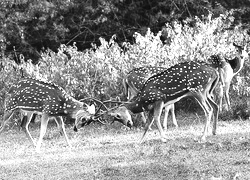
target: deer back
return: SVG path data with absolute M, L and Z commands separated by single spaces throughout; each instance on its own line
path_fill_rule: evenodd
M 136 68 L 130 71 L 127 76 L 127 82 L 128 80 L 129 84 L 133 84 L 136 89 L 139 90 L 142 88 L 147 79 L 154 75 L 159 73 L 167 69 L 162 67 L 158 67 L 144 66 L 146 67 L 142 67 Z
M 128 91 L 130 90 L 132 97 L 136 96 L 136 95 L 140 90 L 143 86 L 147 79 L 152 76 L 163 71 L 164 70 L 166 70 L 166 68 L 161 67 L 157 67 L 145 66 L 143 67 L 135 68 L 129 72 L 127 76 L 125 77 L 123 81 L 124 87 L 124 93 L 127 97 L 128 95 Z M 127 98 L 130 99 L 130 97 Z
M 8 98 L 8 102 L 6 104 L 6 110 L 23 109 L 29 111 L 36 111 L 42 113 L 46 113 L 50 115 L 59 115 L 66 116 L 68 115 L 73 116 L 75 112 L 79 110 L 84 108 L 82 103 L 76 100 L 72 97 L 66 93 L 64 89 L 52 83 L 46 82 L 40 80 L 30 79 L 22 79 L 15 85 L 11 89 L 10 94 L 10 98 Z
M 145 82 L 144 86 L 141 90 L 139 97 L 140 101 L 144 103 L 151 103 L 160 100 L 169 101 L 181 96 L 189 92 L 203 91 L 207 88 L 207 84 L 212 80 L 217 80 L 218 76 L 218 72 L 213 68 L 201 62 L 196 62 L 190 61 L 192 62 L 184 62 L 171 67 L 168 69 L 151 77 Z

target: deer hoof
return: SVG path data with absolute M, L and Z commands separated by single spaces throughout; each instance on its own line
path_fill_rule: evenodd
M 162 136 L 161 139 L 162 142 L 165 143 L 167 142 L 167 138 L 164 136 Z
M 213 130 L 212 134 L 215 135 L 216 135 L 216 131 Z
M 206 141 L 206 137 L 204 136 L 203 135 L 200 139 L 199 143 L 205 143 Z

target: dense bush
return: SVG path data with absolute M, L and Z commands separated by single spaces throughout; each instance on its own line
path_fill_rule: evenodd
M 80 52 L 75 45 L 69 46 L 61 45 L 57 52 L 48 50 L 42 54 L 42 59 L 39 63 L 39 69 L 32 65 L 30 61 L 24 62 L 18 66 L 6 58 L 1 59 L 0 86 L 1 113 L 4 97 L 10 85 L 16 82 L 20 77 L 20 69 L 25 69 L 26 73 L 41 78 L 54 82 L 66 89 L 66 91 L 77 98 L 87 97 L 91 96 L 103 100 L 122 95 L 122 78 L 134 67 L 147 65 L 168 67 L 182 61 L 190 61 L 197 60 L 206 61 L 211 54 L 219 54 L 228 58 L 233 58 L 235 51 L 233 42 L 242 45 L 250 40 L 245 30 L 239 25 L 233 28 L 230 26 L 234 19 L 229 13 L 216 18 L 212 19 L 211 15 L 202 19 L 196 18 L 196 22 L 191 27 L 188 20 L 184 24 L 177 21 L 166 25 L 163 30 L 156 34 L 152 33 L 149 28 L 145 35 L 138 33 L 134 34 L 135 44 L 125 43 L 120 47 L 115 41 L 115 35 L 108 41 L 100 38 L 101 46 L 92 45 L 92 48 Z M 246 95 L 249 90 L 248 80 L 249 76 L 245 70 L 238 76 L 242 80 L 235 84 L 230 94 L 237 95 Z M 160 40 L 161 34 L 167 37 L 164 43 Z M 245 69 L 250 67 L 247 61 Z

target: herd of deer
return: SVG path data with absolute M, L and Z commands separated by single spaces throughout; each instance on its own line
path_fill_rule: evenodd
M 240 71 L 243 66 L 244 62 L 248 57 L 246 46 L 244 48 L 235 44 L 234 45 L 237 51 L 237 56 L 230 60 L 213 55 L 210 62 L 190 61 L 177 64 L 167 69 L 160 67 L 142 67 L 136 68 L 129 72 L 123 81 L 125 92 L 129 102 L 121 102 L 121 104 L 111 109 L 107 108 L 104 103 L 94 99 L 93 100 L 102 104 L 98 109 L 74 98 L 67 94 L 64 89 L 52 83 L 29 78 L 21 80 L 11 88 L 5 101 L 5 110 L 0 129 L 1 134 L 6 124 L 11 118 L 15 111 L 20 111 L 27 119 L 23 125 L 26 133 L 33 143 L 37 151 L 40 151 L 42 140 L 46 132 L 48 122 L 50 118 L 54 118 L 58 126 L 60 133 L 64 135 L 67 143 L 70 146 L 68 138 L 65 131 L 64 123 L 62 117 L 68 117 L 76 119 L 74 128 L 75 132 L 79 128 L 94 121 L 104 123 L 100 120 L 104 114 L 110 116 L 116 121 L 118 121 L 129 127 L 133 127 L 133 122 L 130 113 L 141 113 L 143 121 L 145 124 L 145 130 L 141 139 L 141 143 L 155 119 L 162 141 L 165 142 L 166 138 L 160 120 L 163 108 L 165 108 L 165 114 L 163 124 L 163 128 L 167 129 L 167 121 L 168 111 L 171 110 L 174 126 L 178 126 L 175 116 L 174 109 L 174 103 L 185 97 L 190 96 L 197 100 L 204 112 L 206 117 L 206 121 L 201 141 L 205 141 L 209 125 L 213 117 L 213 129 L 212 134 L 216 134 L 218 114 L 222 107 L 222 101 L 224 96 L 227 104 L 227 110 L 230 109 L 229 92 L 229 88 L 233 77 Z M 33 139 L 28 128 L 32 117 L 39 114 L 41 115 L 41 121 L 40 136 L 37 143 Z M 219 88 L 219 107 L 214 100 L 214 89 Z M 148 118 L 145 118 L 144 112 L 148 112 Z

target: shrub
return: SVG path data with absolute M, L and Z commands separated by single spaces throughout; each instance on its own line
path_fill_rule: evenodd
M 61 45 L 57 52 L 48 50 L 42 54 L 42 59 L 39 65 L 39 76 L 53 82 L 65 88 L 68 93 L 77 98 L 89 97 L 90 96 L 103 100 L 122 95 L 122 79 L 132 68 L 147 65 L 168 67 L 174 64 L 184 61 L 191 61 L 195 60 L 206 61 L 208 57 L 214 54 L 218 54 L 231 59 L 234 55 L 234 50 L 233 43 L 242 44 L 249 41 L 246 31 L 240 25 L 232 27 L 233 18 L 229 12 L 217 18 L 212 19 L 211 15 L 202 19 L 196 18 L 194 23 L 190 27 L 190 20 L 187 19 L 184 23 L 176 22 L 167 25 L 159 32 L 155 35 L 148 29 L 145 35 L 137 33 L 134 34 L 135 44 L 125 43 L 121 47 L 115 41 L 115 35 L 108 41 L 100 38 L 101 46 L 92 45 L 92 48 L 88 49 L 84 52 L 78 51 L 76 44 L 72 46 Z M 15 64 L 7 57 L 2 60 L 3 67 L 0 72 L 0 81 L 1 85 L 0 90 L 1 106 L 3 103 L 4 96 L 11 84 L 15 83 L 21 76 L 16 74 L 16 70 L 21 67 L 27 67 L 29 62 L 24 62 L 19 66 Z M 236 95 L 248 95 L 249 91 L 247 69 L 250 67 L 247 61 L 245 68 L 238 77 L 242 81 L 234 82 L 231 94 Z M 166 41 L 163 43 L 159 37 L 165 36 Z M 33 72 L 35 67 L 30 66 Z

